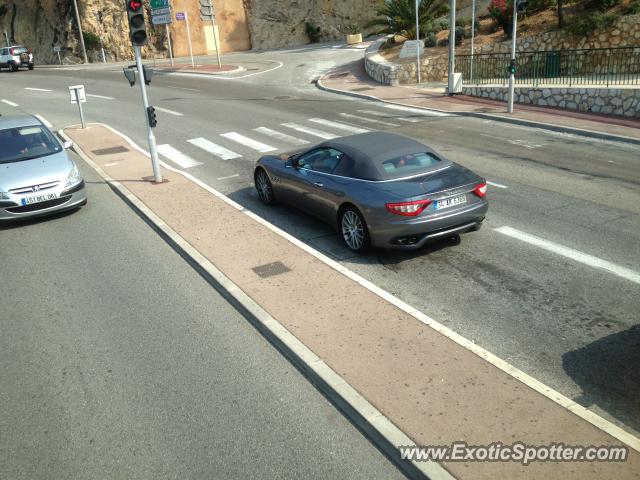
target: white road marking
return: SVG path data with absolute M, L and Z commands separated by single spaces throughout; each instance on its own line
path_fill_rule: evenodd
M 189 168 L 197 166 L 202 165 L 202 164 L 176 149 L 170 145 L 164 144 L 157 147 L 159 153 L 178 165 L 183 168 Z
M 233 178 L 239 177 L 241 175 L 237 174 L 233 174 L 235 175 L 226 176 L 217 178 L 218 181 L 227 180 Z
M 490 181 L 485 182 L 489 185 L 493 186 L 497 188 L 503 189 L 507 189 L 508 187 L 504 185 Z
M 15 103 L 5 99 L 0 100 L 4 103 L 13 107 L 18 107 L 19 105 Z
M 53 128 L 53 125 L 47 120 L 42 116 L 38 114 L 33 115 L 38 119 L 48 128 Z
M 264 135 L 269 136 L 287 143 L 295 145 L 304 145 L 309 143 L 308 141 L 295 137 L 289 135 L 266 127 L 260 127 L 253 130 Z
M 565 257 L 592 267 L 607 271 L 615 275 L 638 284 L 640 284 L 640 273 L 599 258 L 559 244 L 537 237 L 507 226 L 503 226 L 495 229 L 494 230 L 507 236 L 511 237 Z
M 424 110 L 400 105 L 390 104 L 385 104 L 384 107 L 389 109 L 403 111 L 417 114 L 423 116 L 438 116 L 442 117 L 442 116 L 446 117 L 451 115 L 447 113 L 437 112 L 438 111 Z
M 52 90 L 48 89 L 34 88 L 30 87 L 26 87 L 23 89 L 31 91 L 48 92 L 52 92 Z
M 167 88 L 177 89 L 182 90 L 194 92 L 199 92 L 199 90 L 197 89 L 193 89 L 184 87 L 174 86 L 167 86 Z
M 166 113 L 176 116 L 183 116 L 183 114 L 182 113 L 171 110 L 165 108 L 159 107 L 155 106 L 157 107 L 153 107 L 157 110 Z
M 308 127 L 294 123 L 283 123 L 282 125 L 289 128 L 314 136 L 328 140 L 334 139 L 340 137 L 334 134 L 319 130 Z
M 86 94 L 87 97 L 97 98 L 107 100 L 114 100 L 114 98 L 112 97 L 100 95 L 94 94 Z
M 400 125 L 389 122 L 382 121 L 355 115 L 346 113 L 340 113 L 340 116 L 350 119 L 371 123 L 379 125 L 387 126 L 392 127 L 399 127 Z
M 389 118 L 389 114 L 381 112 L 370 110 L 358 110 L 358 112 L 376 116 L 378 117 L 382 117 Z M 413 123 L 421 122 L 421 120 L 419 119 L 414 118 L 398 117 L 391 117 L 393 120 L 406 122 Z
M 224 160 L 230 160 L 243 157 L 242 155 L 227 149 L 208 140 L 204 138 L 194 138 L 187 141 L 191 144 L 206 151 L 211 154 Z
M 123 161 L 114 161 L 116 162 L 105 163 L 105 167 L 112 167 L 120 164 Z
M 338 122 L 335 122 L 320 118 L 312 118 L 308 121 L 315 123 L 326 126 L 346 131 L 357 134 L 370 132 L 366 129 Z
M 458 344 L 534 390 L 568 411 L 581 418 L 639 452 L 640 452 L 640 439 L 579 404 L 500 358 L 406 303 L 387 291 L 379 287 L 295 237 L 272 224 L 187 172 L 180 171 L 162 162 L 165 168 L 178 173 L 189 179 L 233 207 L 279 235 L 354 281 L 381 298 L 391 303 L 415 318 Z M 109 126 L 101 124 L 106 128 L 121 136 L 135 149 L 150 159 L 150 154 L 138 145 L 130 138 Z M 135 197 L 131 196 L 135 204 L 151 218 L 154 214 Z M 84 154 L 84 159 L 99 172 L 102 171 Z M 64 132 L 60 131 L 61 135 L 67 138 Z M 118 182 L 108 179 L 118 186 Z
M 272 152 L 278 149 L 271 146 L 242 135 L 236 132 L 231 132 L 220 135 L 223 137 L 236 142 L 247 147 L 262 153 Z
M 542 147 L 546 144 L 536 144 L 528 142 L 523 140 L 513 139 L 507 139 L 507 140 L 510 144 L 515 145 L 522 146 L 528 149 L 533 149 Z

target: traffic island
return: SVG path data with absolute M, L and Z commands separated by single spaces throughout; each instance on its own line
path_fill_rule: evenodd
M 219 66 L 216 64 L 206 64 L 196 63 L 194 67 L 190 63 L 186 64 L 182 63 L 166 64 L 155 64 L 154 69 L 164 72 L 173 72 L 194 73 L 212 75 L 217 75 L 233 73 L 244 71 L 244 67 L 233 65 L 225 65 Z
M 501 360 L 277 228 L 190 175 L 163 164 L 163 176 L 170 181 L 156 186 L 149 182 L 150 161 L 144 151 L 109 127 L 91 123 L 87 129 L 67 128 L 63 132 L 76 143 L 76 151 L 104 178 L 107 183 L 156 229 L 278 347 L 296 363 L 302 372 L 410 476 L 437 479 L 567 479 L 637 478 L 640 467 L 640 439 L 610 423 Z M 629 453 L 625 461 L 543 461 L 543 453 L 559 446 L 619 446 Z M 479 448 L 465 450 L 460 460 L 422 461 L 402 446 L 454 446 L 462 443 Z M 532 461 L 481 458 L 477 453 L 494 445 L 542 448 Z M 403 460 L 401 451 L 413 458 Z

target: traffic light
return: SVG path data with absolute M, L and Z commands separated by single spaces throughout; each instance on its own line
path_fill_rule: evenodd
M 143 0 L 127 0 L 126 3 L 130 32 L 130 36 L 133 46 L 138 46 L 138 47 L 146 45 L 148 40 L 147 35 L 144 15 Z
M 508 73 L 511 74 L 515 75 L 515 74 L 517 70 L 516 60 L 514 59 L 512 59 L 509 66 L 508 67 Z
M 157 126 L 157 120 L 156 116 L 155 109 L 153 106 L 149 106 L 148 108 L 147 106 L 147 113 L 149 124 L 152 128 Z

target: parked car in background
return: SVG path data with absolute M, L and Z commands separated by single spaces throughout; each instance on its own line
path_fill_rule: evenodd
M 464 167 L 448 160 L 424 144 L 402 136 L 383 132 L 371 132 L 328 141 L 294 155 L 264 156 L 257 163 L 254 174 L 255 185 L 262 203 L 270 204 L 280 200 L 321 218 L 336 227 L 344 244 L 354 252 L 361 252 L 368 247 L 416 249 L 433 240 L 450 237 L 480 229 L 488 209 L 486 195 L 487 185 L 485 179 Z
M 71 141 L 61 144 L 49 129 L 36 118 L 28 115 L 14 115 L 12 116 L 0 116 L 0 221 L 15 220 L 78 208 L 87 202 L 84 181 L 75 163 L 66 152 L 72 145 Z
M 0 68 L 7 68 L 15 72 L 21 67 L 27 68 L 30 70 L 34 70 L 34 57 L 32 51 L 25 46 L 15 45 L 15 46 L 0 48 Z

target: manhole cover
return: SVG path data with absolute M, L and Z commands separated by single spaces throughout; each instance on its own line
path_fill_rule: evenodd
M 124 153 L 129 151 L 129 149 L 123 146 L 116 146 L 118 147 L 113 147 L 95 150 L 91 152 L 97 155 L 110 155 L 115 154 Z
M 291 271 L 288 267 L 279 261 L 275 262 L 252 268 L 252 269 L 258 276 L 262 278 L 266 278 L 285 273 Z

